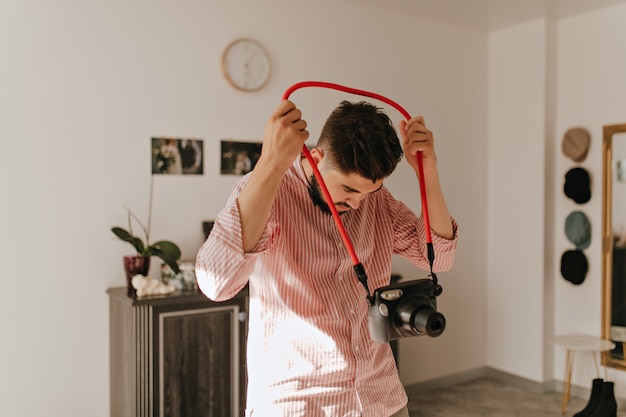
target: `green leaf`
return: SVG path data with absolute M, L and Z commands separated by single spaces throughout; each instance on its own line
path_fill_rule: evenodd
M 132 235 L 127 231 L 126 230 L 119 227 L 113 227 L 111 230 L 116 236 L 122 240 L 130 242 L 132 237 Z
M 117 237 L 123 241 L 129 242 L 133 247 L 138 254 L 146 256 L 146 250 L 145 246 L 143 242 L 140 238 L 136 237 L 131 234 L 126 230 L 119 227 L 113 227 L 111 230 Z
M 172 270 L 176 274 L 180 273 L 180 269 L 176 259 L 178 259 L 171 256 L 157 247 L 151 246 L 151 251 L 152 255 L 156 256 L 162 259 Z
M 174 242 L 168 241 L 162 240 L 164 241 L 159 241 L 149 245 L 153 248 L 157 248 L 170 257 L 176 260 L 180 258 L 181 254 L 181 250 Z

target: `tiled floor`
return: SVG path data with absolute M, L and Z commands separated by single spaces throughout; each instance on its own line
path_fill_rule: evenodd
M 561 417 L 561 394 L 557 392 L 548 393 L 544 395 L 532 393 L 516 387 L 509 386 L 493 379 L 486 378 L 414 395 L 409 398 L 410 417 Z M 588 399 L 571 398 L 565 417 L 570 417 L 585 407 Z M 618 411 L 617 417 L 626 417 L 626 410 Z

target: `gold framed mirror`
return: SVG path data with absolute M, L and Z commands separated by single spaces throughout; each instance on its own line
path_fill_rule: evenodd
M 613 340 L 616 346 L 614 350 L 603 353 L 603 365 L 626 370 L 626 124 L 603 126 L 603 211 L 602 228 L 603 232 L 602 247 L 602 287 L 603 297 L 602 328 L 603 338 Z

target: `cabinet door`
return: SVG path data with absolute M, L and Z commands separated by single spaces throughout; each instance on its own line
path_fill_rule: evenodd
M 240 415 L 240 348 L 241 344 L 239 316 L 240 309 L 237 304 L 177 311 L 158 312 L 158 345 L 155 350 L 155 370 L 158 387 L 154 387 L 156 416 L 164 417 L 236 417 Z

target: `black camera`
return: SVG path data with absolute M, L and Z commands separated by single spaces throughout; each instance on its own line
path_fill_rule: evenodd
M 437 311 L 436 297 L 442 293 L 442 287 L 433 280 L 425 278 L 417 280 L 398 283 L 376 289 L 372 297 L 372 302 L 368 313 L 369 331 L 373 340 L 380 343 L 387 343 L 391 340 L 406 337 L 424 335 L 435 337 L 441 335 L 445 328 L 446 322 L 445 317 Z

